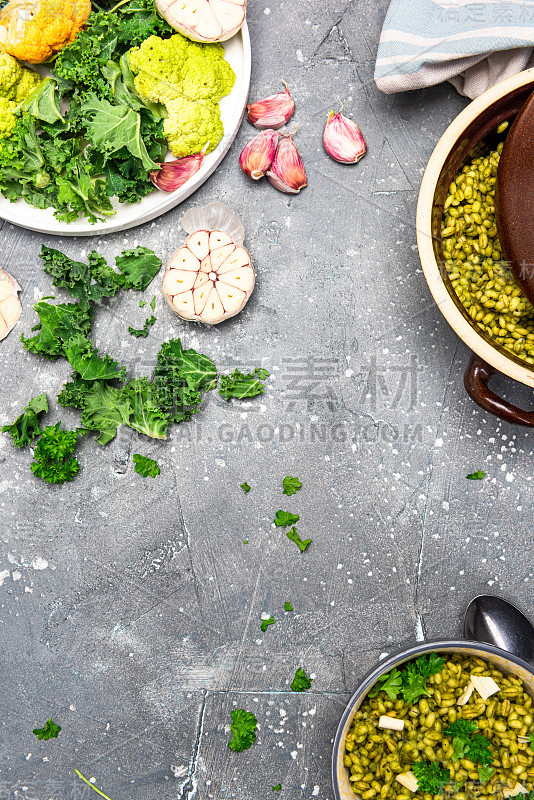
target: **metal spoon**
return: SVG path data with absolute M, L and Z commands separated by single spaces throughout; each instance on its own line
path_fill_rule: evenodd
M 469 640 L 479 641 L 494 645 L 520 658 L 534 666 L 534 626 L 518 608 L 502 598 L 488 595 L 481 595 L 474 598 L 467 607 L 464 618 L 464 635 Z

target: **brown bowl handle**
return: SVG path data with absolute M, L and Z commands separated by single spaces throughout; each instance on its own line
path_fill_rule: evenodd
M 529 427 L 534 427 L 534 412 L 527 412 L 511 404 L 497 395 L 489 389 L 488 384 L 491 378 L 498 373 L 495 369 L 474 353 L 464 375 L 464 385 L 467 392 L 474 402 L 485 410 L 508 422 Z

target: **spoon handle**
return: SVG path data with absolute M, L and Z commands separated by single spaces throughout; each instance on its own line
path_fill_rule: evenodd
M 489 595 L 481 595 L 473 599 L 469 604 L 466 610 L 464 620 L 464 634 L 467 640 L 482 642 L 493 645 L 521 659 L 534 666 L 534 626 L 518 608 L 502 598 Z

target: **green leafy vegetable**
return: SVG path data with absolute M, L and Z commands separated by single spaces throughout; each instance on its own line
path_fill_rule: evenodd
M 486 473 L 481 470 L 477 470 L 476 472 L 468 474 L 465 478 L 472 480 L 479 480 L 483 479 L 486 475 Z
M 293 692 L 300 692 L 308 690 L 311 687 L 313 679 L 309 678 L 303 668 L 297 668 L 295 675 L 290 687 Z
M 22 448 L 28 445 L 37 437 L 41 434 L 39 418 L 42 414 L 48 412 L 48 403 L 45 393 L 33 398 L 32 398 L 21 414 L 13 423 L 4 425 L 2 431 L 10 434 L 16 447 Z
M 122 287 L 126 289 L 135 289 L 141 291 L 145 291 L 161 267 L 162 261 L 151 249 L 139 246 L 130 250 L 124 250 L 121 255 L 116 258 L 116 264 L 122 277 Z
M 133 454 L 133 460 L 135 464 L 135 472 L 141 475 L 145 478 L 149 476 L 154 478 L 160 474 L 160 468 L 156 461 L 148 457 L 138 454 Z
M 412 770 L 418 782 L 418 791 L 431 794 L 440 794 L 444 786 L 450 783 L 450 772 L 437 762 L 417 762 L 412 765 Z
M 381 676 L 369 694 L 370 698 L 376 696 L 380 690 L 384 690 L 390 699 L 396 699 L 400 692 L 406 702 L 412 703 L 422 695 L 430 696 L 426 684 L 428 677 L 439 672 L 444 666 L 445 660 L 433 652 L 428 656 L 424 655 L 419 657 L 414 661 L 408 662 L 401 671 L 394 668 L 391 672 Z
M 52 738 L 57 738 L 60 731 L 61 731 L 61 727 L 53 722 L 52 718 L 49 718 L 45 724 L 43 728 L 39 729 L 40 728 L 33 729 L 33 734 L 35 734 L 39 740 L 44 740 L 46 741 Z
M 262 632 L 266 632 L 268 626 L 274 624 L 275 624 L 276 620 L 275 621 L 274 617 L 270 616 L 270 617 L 266 619 L 262 619 L 261 622 L 260 628 Z
M 129 325 L 128 330 L 129 333 L 137 338 L 146 338 L 148 334 L 150 327 L 153 326 L 156 321 L 156 317 L 152 314 L 151 317 L 146 319 L 144 325 L 142 329 L 135 329 Z
M 155 386 L 145 378 L 131 379 L 123 388 L 120 393 L 120 400 L 131 407 L 131 415 L 126 424 L 138 431 L 152 438 L 161 439 L 166 439 L 167 429 L 170 421 L 168 413 L 160 408 L 156 398 Z
M 37 444 L 31 465 L 31 469 L 34 474 L 51 484 L 68 482 L 73 480 L 79 472 L 80 464 L 73 455 L 80 431 L 61 430 L 59 422 L 54 426 L 47 426 Z
M 282 788 L 281 784 L 278 784 L 272 787 L 272 791 L 280 791 Z
M 301 551 L 304 552 L 312 540 L 311 539 L 301 540 L 297 532 L 296 527 L 292 527 L 289 532 L 286 533 L 287 538 L 296 543 Z
M 402 688 L 402 674 L 395 668 L 390 672 L 379 677 L 375 685 L 367 695 L 371 698 L 377 696 L 382 689 L 388 696 L 392 700 L 396 699 Z
M 129 399 L 123 397 L 120 389 L 115 388 L 104 382 L 97 381 L 84 393 L 82 401 L 82 425 L 88 429 L 98 432 L 97 443 L 104 445 L 116 437 L 117 429 L 121 424 L 128 424 L 132 409 Z
M 479 779 L 482 783 L 486 783 L 492 776 L 494 772 L 494 768 L 487 766 L 482 766 L 482 765 L 478 767 L 478 773 Z
M 293 608 L 290 602 L 288 601 L 287 600 L 284 604 L 284 610 L 288 612 L 292 612 L 293 610 Z
M 154 311 L 155 311 L 156 303 L 156 296 L 154 295 L 150 303 L 151 310 Z
M 40 120 L 53 124 L 57 122 L 63 123 L 64 119 L 60 111 L 56 90 L 57 84 L 53 78 L 47 77 L 39 83 L 26 99 L 15 108 L 14 113 L 28 113 Z
M 242 709 L 235 709 L 231 712 L 232 724 L 230 727 L 233 735 L 228 745 L 230 749 L 237 752 L 250 748 L 256 739 L 257 720 L 253 714 Z
M 279 527 L 283 527 L 290 526 L 296 524 L 299 520 L 299 516 L 282 510 L 277 510 L 274 521 L 275 526 Z
M 531 749 L 534 749 L 534 733 L 529 733 L 529 737 L 530 745 Z
M 471 720 L 462 719 L 450 724 L 444 733 L 454 738 L 452 742 L 454 751 L 452 758 L 453 761 L 457 761 L 461 758 L 467 758 L 474 762 L 484 766 L 488 766 L 492 764 L 494 759 L 490 751 L 490 746 L 489 742 L 482 733 L 478 731 L 476 723 Z
M 147 171 L 158 169 L 159 165 L 150 158 L 141 135 L 141 115 L 126 104 L 113 104 L 95 94 L 90 94 L 84 99 L 83 110 L 83 118 L 86 124 L 87 138 L 96 149 L 105 154 L 106 161 L 113 154 L 119 151 L 124 147 L 135 157 L 141 161 L 143 168 Z
M 40 321 L 32 330 L 40 331 L 36 336 L 28 338 L 21 334 L 21 340 L 25 348 L 35 354 L 42 355 L 51 360 L 65 354 L 65 345 L 70 339 L 79 334 L 85 336 L 89 334 L 94 314 L 93 309 L 84 309 L 76 303 L 70 304 L 61 304 L 53 305 L 44 301 L 40 301 L 33 306 L 39 317 Z
M 163 344 L 158 354 L 154 376 L 154 383 L 157 402 L 161 408 L 169 413 L 172 422 L 180 423 L 190 418 L 192 414 L 197 413 L 201 400 L 201 392 L 207 392 L 215 388 L 217 375 L 215 365 L 207 356 L 197 353 L 194 349 L 183 350 L 180 339 L 175 339 Z
M 260 368 L 255 368 L 252 373 L 245 374 L 237 369 L 229 375 L 224 375 L 220 377 L 219 392 L 228 402 L 233 397 L 239 399 L 251 398 L 264 393 L 264 381 L 270 374 L 267 370 Z
M 74 299 L 78 299 L 82 308 L 87 309 L 91 303 L 98 303 L 105 297 L 113 297 L 121 287 L 121 276 L 108 266 L 104 258 L 94 251 L 89 252 L 87 264 L 75 261 L 59 251 L 42 245 L 40 256 L 43 263 L 44 272 L 53 278 L 53 286 L 65 288 Z
M 283 480 L 283 494 L 290 496 L 296 493 L 302 486 L 302 484 L 297 477 L 287 476 Z
M 243 490 L 245 494 L 251 491 L 251 489 L 250 485 L 246 482 L 245 482 L 239 486 L 243 489 Z
M 84 381 L 124 379 L 126 372 L 126 368 L 121 366 L 108 355 L 99 356 L 92 341 L 81 335 L 77 335 L 68 340 L 64 348 L 65 354 L 75 372 Z
M 139 307 L 142 308 L 146 306 L 148 301 L 142 300 L 139 303 Z

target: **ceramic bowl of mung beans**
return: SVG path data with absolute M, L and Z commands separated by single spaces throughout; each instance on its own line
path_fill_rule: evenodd
M 495 186 L 500 154 L 510 124 L 534 89 L 534 68 L 504 80 L 473 101 L 456 117 L 440 139 L 429 160 L 420 188 L 417 211 L 417 243 L 424 275 L 439 309 L 454 330 L 474 353 L 464 375 L 465 388 L 474 401 L 484 409 L 512 423 L 534 427 L 534 412 L 524 411 L 493 392 L 487 384 L 497 372 L 534 389 L 534 310 L 513 277 L 503 256 L 498 237 L 495 203 Z
M 458 800 L 505 800 L 509 797 L 525 798 L 534 786 L 534 673 L 529 663 L 490 644 L 459 640 L 417 643 L 385 659 L 363 679 L 350 701 L 340 722 L 334 742 L 332 770 L 335 800 L 443 800 L 448 797 Z

